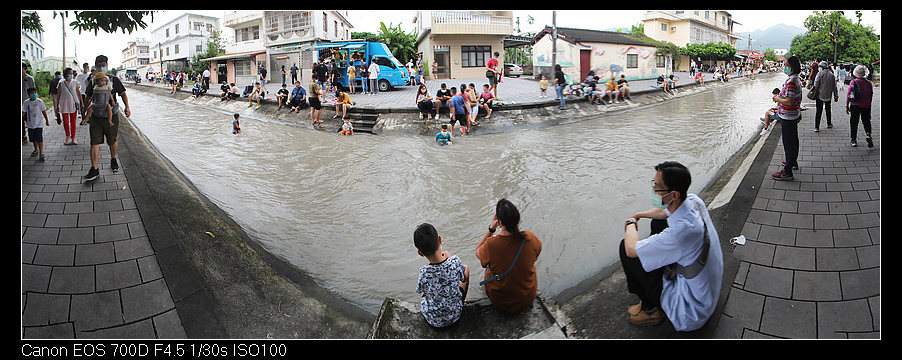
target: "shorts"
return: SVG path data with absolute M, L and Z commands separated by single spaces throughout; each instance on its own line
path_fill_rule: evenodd
M 471 106 L 470 114 L 476 114 L 478 113 L 479 105 L 475 105 Z
M 296 107 L 305 108 L 307 107 L 307 102 L 296 98 L 297 99 L 292 100 L 290 104 L 291 104 L 292 107 Z
M 320 102 L 318 97 L 310 97 L 308 100 L 310 105 L 312 109 L 319 110 L 323 109 L 322 108 L 322 106 Z
M 498 84 L 498 80 L 497 76 L 493 75 L 494 76 L 487 76 L 489 86 Z
M 453 119 L 448 123 L 453 126 L 457 121 L 461 126 L 463 126 L 467 125 L 467 121 L 466 114 L 460 113 L 455 113 L 455 119 Z
M 92 115 L 89 122 L 90 144 L 93 145 L 98 145 L 104 143 L 104 138 L 106 138 L 106 143 L 109 145 L 115 144 L 117 140 L 119 120 L 119 114 L 117 113 L 113 115 L 112 119 L 114 126 L 110 128 L 108 119 L 97 117 Z
M 43 142 L 42 127 L 37 127 L 39 128 L 27 128 L 28 138 L 30 142 L 38 143 Z

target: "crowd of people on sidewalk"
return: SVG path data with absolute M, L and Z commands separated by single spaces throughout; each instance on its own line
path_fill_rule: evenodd
M 830 101 L 839 102 L 839 90 L 844 86 L 845 70 L 842 66 L 838 70 L 842 72 L 838 78 L 834 73 L 834 67 L 826 61 L 816 61 L 804 67 L 797 57 L 791 56 L 784 60 L 783 71 L 788 77 L 780 89 L 774 89 L 772 96 L 776 106 L 767 110 L 761 119 L 764 123 L 764 131 L 768 130 L 772 121 L 779 121 L 781 125 L 781 134 L 785 153 L 784 168 L 771 176 L 776 180 L 783 181 L 794 180 L 793 171 L 798 169 L 799 142 L 798 129 L 801 119 L 803 88 L 808 88 L 808 99 L 816 101 L 816 109 L 814 127 L 814 132 L 820 132 L 822 114 L 826 112 L 826 121 L 828 129 L 833 127 Z M 850 69 L 853 77 L 845 94 L 845 110 L 850 116 L 850 124 L 851 146 L 857 147 L 857 132 L 859 120 L 863 126 L 868 147 L 874 146 L 871 134 L 871 109 L 874 85 L 868 78 L 870 72 L 866 66 L 855 66 Z
M 66 135 L 63 145 L 77 145 L 75 123 L 78 116 L 82 118 L 80 125 L 89 125 L 91 167 L 84 177 L 86 181 L 95 180 L 99 175 L 98 165 L 101 144 L 106 143 L 110 150 L 110 169 L 115 172 L 120 171 L 117 161 L 119 112 L 123 111 L 125 116 L 131 116 L 126 90 L 119 78 L 115 76 L 108 76 L 107 57 L 99 54 L 95 59 L 95 66 L 89 69 L 88 63 L 83 64 L 83 72 L 76 74 L 75 69 L 67 68 L 52 81 L 51 91 L 54 113 L 58 115 L 58 124 L 63 124 Z M 37 90 L 32 76 L 27 73 L 28 65 L 23 62 L 22 71 L 23 81 L 22 96 L 23 144 L 28 141 L 34 143 L 35 149 L 31 156 L 39 156 L 39 160 L 43 161 L 47 158 L 43 152 L 43 126 L 50 126 L 46 105 L 37 96 Z

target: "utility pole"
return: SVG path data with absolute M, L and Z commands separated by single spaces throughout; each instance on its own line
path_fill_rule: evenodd
M 61 71 L 66 68 L 66 50 L 65 52 L 66 46 L 66 31 L 65 17 L 64 13 L 61 13 L 62 33 L 62 64 L 63 68 L 59 70 L 61 70 Z
M 553 76 L 556 63 L 556 42 L 557 38 L 556 19 L 556 11 L 553 11 L 552 24 L 552 69 L 551 67 L 552 74 L 552 78 Z

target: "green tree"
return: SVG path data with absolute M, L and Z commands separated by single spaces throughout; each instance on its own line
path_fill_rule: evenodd
M 860 25 L 860 17 L 857 24 L 845 17 L 843 11 L 815 11 L 804 21 L 808 32 L 796 36 L 791 43 L 789 52 L 804 61 L 817 59 L 841 62 L 854 61 L 858 63 L 870 64 L 880 59 L 880 42 L 872 27 Z
M 766 48 L 763 53 L 764 57 L 765 60 L 772 61 L 778 61 L 779 59 L 774 50 L 770 48 Z
M 687 55 L 691 57 L 698 57 L 707 58 L 710 60 L 732 60 L 732 59 L 736 52 L 735 48 L 728 44 L 722 43 L 696 43 L 694 44 L 687 44 L 686 48 L 681 48 L 680 52 L 684 55 Z
M 384 43 L 392 53 L 402 64 L 413 58 L 416 53 L 415 43 L 417 38 L 416 30 L 410 33 L 404 33 L 399 24 L 394 26 L 390 23 L 387 27 L 384 22 L 380 22 L 380 27 L 378 35 L 378 42 Z
M 214 31 L 208 39 L 206 43 L 206 48 L 205 52 L 195 54 L 189 62 L 189 69 L 202 73 L 206 68 L 210 66 L 210 62 L 203 61 L 203 59 L 224 55 L 225 53 L 225 49 L 221 37 L 221 31 Z M 216 69 L 211 69 L 212 73 Z
M 30 13 L 26 12 L 21 19 L 22 30 L 29 31 L 42 32 L 43 28 L 40 20 L 40 16 L 35 12 Z
M 364 41 L 371 42 L 378 42 L 380 41 L 379 36 L 370 32 L 352 32 L 351 34 L 351 38 L 354 39 L 360 39 Z
M 131 33 L 139 27 L 143 29 L 147 27 L 144 17 L 149 14 L 153 22 L 153 11 L 74 11 L 74 20 L 68 24 L 74 29 L 78 29 L 79 33 L 83 31 L 93 31 L 96 35 L 100 29 L 108 33 L 113 33 L 120 30 L 124 33 Z M 68 18 L 68 11 L 64 11 L 58 12 L 54 11 L 54 19 L 58 15 Z
M 73 11 L 75 18 L 69 25 L 74 29 L 78 29 L 79 33 L 84 30 L 91 31 L 93 30 L 96 35 L 99 29 L 111 34 L 119 30 L 130 33 L 139 27 L 146 28 L 148 24 L 142 20 L 146 15 L 150 15 L 153 21 L 153 11 Z M 44 31 L 39 16 L 36 12 L 24 14 L 21 19 L 22 30 L 31 31 Z M 68 11 L 54 11 L 54 19 L 58 15 L 62 17 L 68 17 Z

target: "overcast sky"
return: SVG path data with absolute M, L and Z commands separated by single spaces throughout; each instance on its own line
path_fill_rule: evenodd
M 79 34 L 77 30 L 66 27 L 66 55 L 68 60 L 75 54 L 80 62 L 93 63 L 93 58 L 100 53 L 109 57 L 110 67 L 118 67 L 121 62 L 121 51 L 127 46 L 127 42 L 143 37 L 149 40 L 151 31 L 184 13 L 193 13 L 212 16 L 222 19 L 225 10 L 165 10 L 154 13 L 154 20 L 144 29 L 128 34 L 108 34 L 101 31 L 95 36 L 92 31 Z M 626 28 L 641 23 L 645 10 L 557 10 L 556 26 L 588 29 L 603 30 L 614 28 Z M 755 30 L 763 30 L 780 23 L 804 28 L 804 20 L 811 14 L 812 10 L 727 10 L 732 16 L 734 21 L 740 23 L 733 30 L 739 32 L 751 32 Z M 353 27 L 352 31 L 378 33 L 380 22 L 399 24 L 406 33 L 415 30 L 414 17 L 417 10 L 349 10 L 349 20 Z M 62 26 L 60 17 L 53 19 L 53 10 L 38 10 L 45 31 L 44 38 L 45 56 L 62 56 Z M 514 10 L 514 16 L 520 18 L 520 31 L 525 32 L 536 32 L 552 24 L 552 10 Z M 881 33 L 881 11 L 864 10 L 863 24 L 872 26 L 877 34 Z M 853 10 L 845 10 L 845 16 L 854 21 L 858 21 Z M 533 24 L 527 23 L 530 15 L 533 19 Z

